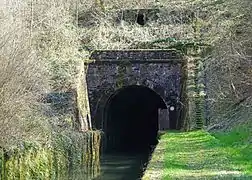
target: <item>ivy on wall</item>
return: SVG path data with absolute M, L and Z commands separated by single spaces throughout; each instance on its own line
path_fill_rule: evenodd
M 126 81 L 125 83 L 127 72 L 127 68 L 130 64 L 131 65 L 129 61 L 127 60 L 120 60 L 120 64 L 118 66 L 117 78 L 116 83 L 116 88 L 119 89 L 121 88 L 125 85 Z
M 212 49 L 211 45 L 195 40 L 177 40 L 172 37 L 167 37 L 169 38 L 155 40 L 147 45 L 151 47 L 166 49 L 174 49 L 179 52 L 185 57 L 186 61 L 186 66 L 187 70 L 184 72 L 187 73 L 185 92 L 187 97 L 187 106 L 189 112 L 184 114 L 185 121 L 183 129 L 187 130 L 192 129 L 201 129 L 205 126 L 204 111 L 204 101 L 205 97 L 204 86 L 205 88 L 204 81 L 204 65 L 203 58 L 210 53 Z M 195 27 L 195 32 L 198 29 Z

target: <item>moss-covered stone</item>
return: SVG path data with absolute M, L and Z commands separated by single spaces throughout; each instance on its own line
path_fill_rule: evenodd
M 92 126 L 90 114 L 89 101 L 88 96 L 86 79 L 85 74 L 85 69 L 88 67 L 85 67 L 84 62 L 81 62 L 77 85 L 76 89 L 77 97 L 77 107 L 78 111 L 77 113 L 79 122 L 75 124 L 79 126 L 78 128 L 80 131 L 84 131 L 91 130 L 92 128 Z

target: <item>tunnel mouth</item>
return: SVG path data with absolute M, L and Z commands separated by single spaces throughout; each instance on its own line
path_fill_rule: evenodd
M 149 88 L 144 86 L 133 85 L 131 86 L 124 87 L 115 92 L 107 101 L 104 111 L 104 119 L 103 130 L 105 134 L 106 147 L 106 152 L 128 153 L 147 152 L 152 152 L 158 142 L 158 131 L 159 127 L 158 118 L 158 109 L 168 109 L 164 101 L 161 96 L 154 91 Z
M 136 20 L 137 24 L 142 25 L 140 26 L 144 26 L 146 23 L 148 19 L 147 19 L 145 14 L 141 13 L 138 13 L 137 16 Z

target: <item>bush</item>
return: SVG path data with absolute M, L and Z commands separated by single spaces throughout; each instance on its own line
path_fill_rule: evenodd
M 0 22 L 1 26 L 0 33 L 0 111 L 0 146 L 6 146 L 24 139 L 33 140 L 40 140 L 47 141 L 51 130 L 48 119 L 52 122 L 53 118 L 57 120 L 57 113 L 50 110 L 50 108 L 43 104 L 42 100 L 45 94 L 54 91 L 67 91 L 75 88 L 78 65 L 85 56 L 79 53 L 79 37 L 76 19 L 78 12 L 78 1 L 74 0 L 57 0 L 49 1 L 39 0 L 35 1 L 31 0 L 17 1 L 6 0 L 5 3 L 0 5 Z
M 1 27 L 0 32 L 1 36 L 0 41 L 0 104 L 0 146 L 6 146 L 12 142 L 16 142 L 26 135 L 24 131 L 25 119 L 35 114 L 35 110 L 37 106 L 37 102 L 46 88 L 46 69 L 42 61 L 38 59 L 36 54 L 31 45 L 31 40 L 30 31 L 27 27 L 23 14 L 21 14 L 21 9 L 13 5 L 13 6 L 2 8 L 3 17 L 0 20 Z M 30 121 L 30 125 L 34 127 L 33 123 L 37 117 L 34 117 L 34 119 Z M 24 4 L 18 4 L 21 6 Z

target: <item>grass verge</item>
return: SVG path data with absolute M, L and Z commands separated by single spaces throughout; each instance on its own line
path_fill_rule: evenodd
M 166 180 L 173 179 L 246 179 L 252 179 L 252 145 L 249 141 L 252 132 L 248 128 L 240 127 L 232 130 L 233 131 L 227 132 L 209 133 L 204 131 L 184 132 L 168 132 L 161 136 L 160 141 L 155 151 L 143 178 L 143 180 L 154 179 L 162 179 Z

